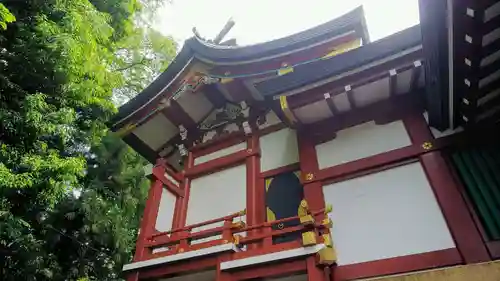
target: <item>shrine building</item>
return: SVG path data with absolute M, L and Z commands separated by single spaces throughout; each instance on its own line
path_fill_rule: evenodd
M 197 34 L 188 40 L 166 70 L 141 93 L 122 106 L 110 122 L 111 129 L 152 164 L 144 168 L 151 184 L 138 236 L 134 259 L 123 268 L 127 280 L 210 281 L 271 280 L 275 281 L 414 280 L 497 280 L 500 272 L 500 207 L 500 139 L 498 122 L 500 114 L 500 0 L 419 0 L 420 24 L 373 42 L 369 38 L 362 6 L 323 24 L 287 37 L 249 46 L 238 46 L 234 40 L 205 40 Z

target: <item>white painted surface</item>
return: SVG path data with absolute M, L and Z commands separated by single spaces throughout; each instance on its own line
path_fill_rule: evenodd
M 173 137 L 178 133 L 178 128 L 173 124 L 162 114 L 156 114 L 155 117 L 151 118 L 148 122 L 136 128 L 133 132 L 137 137 L 154 150 L 158 149 L 167 141 Z
M 339 112 L 345 112 L 350 110 L 351 108 L 350 103 L 348 99 L 346 92 L 339 94 L 332 97 L 332 99 Z
M 334 139 L 316 146 L 316 150 L 320 169 L 346 163 L 406 146 L 411 145 L 411 141 L 402 121 L 398 120 L 388 124 L 381 125 L 377 125 L 373 122 L 369 122 L 339 131 Z
M 261 137 L 260 139 L 261 155 L 261 171 L 266 171 L 295 163 L 299 161 L 298 152 L 298 148 L 296 132 L 288 128 L 286 128 L 275 132 L 271 133 Z
M 417 70 L 412 68 L 412 69 L 404 71 L 404 72 L 398 74 L 397 78 L 396 87 L 396 94 L 401 94 L 409 92 L 411 82 L 412 72 Z
M 333 205 L 333 211 L 330 215 L 333 222 L 332 236 L 337 250 L 339 265 L 351 264 L 446 249 L 455 247 L 454 243 L 440 209 L 420 163 L 415 163 L 345 181 L 324 186 L 323 190 L 326 202 Z
M 174 178 L 167 172 L 165 172 L 164 176 L 168 179 L 173 183 L 178 186 L 179 186 L 179 182 Z
M 320 101 L 313 103 L 307 105 L 294 110 L 295 116 L 301 121 L 306 124 L 314 123 L 320 120 L 328 118 L 333 116 L 333 115 L 328 106 L 326 100 L 320 100 Z
M 243 142 L 220 150 L 214 152 L 200 157 L 198 157 L 194 160 L 195 165 L 203 163 L 212 160 L 240 151 L 245 150 L 247 147 L 247 143 Z
M 267 128 L 268 127 L 277 124 L 281 123 L 281 122 L 277 115 L 271 109 L 265 116 L 265 118 L 266 122 L 258 125 L 259 129 Z
M 354 89 L 353 92 L 353 97 L 358 107 L 362 107 L 388 98 L 389 96 L 389 78 L 384 78 Z
M 182 95 L 181 95 L 179 99 L 177 100 L 179 104 L 190 117 L 196 122 L 200 122 L 205 117 L 206 117 L 213 108 L 213 106 L 207 98 L 202 94 L 190 93 L 188 92 Z
M 163 264 L 189 259 L 202 256 L 231 251 L 238 252 L 239 250 L 233 243 L 226 244 L 200 249 L 201 250 L 190 251 L 173 255 L 158 258 L 127 264 L 123 265 L 123 271 L 128 271 L 136 269 L 158 265 Z
M 246 165 L 240 165 L 192 180 L 190 190 L 187 214 L 187 220 L 186 225 L 190 225 L 233 214 L 246 208 Z M 222 225 L 222 223 L 218 223 L 194 229 L 193 232 L 216 227 Z M 193 242 L 194 244 L 208 241 L 220 238 L 218 235 Z
M 221 270 L 226 270 L 235 268 L 264 263 L 272 262 L 280 260 L 293 258 L 310 255 L 316 253 L 324 247 L 324 244 L 318 244 L 312 246 L 299 248 L 277 252 L 261 255 L 245 258 L 224 262 L 222 262 L 220 266 Z
M 158 213 L 155 226 L 156 230 L 161 231 L 161 232 L 171 230 L 172 226 L 174 212 L 176 199 L 177 197 L 165 188 L 163 189 L 160 201 Z

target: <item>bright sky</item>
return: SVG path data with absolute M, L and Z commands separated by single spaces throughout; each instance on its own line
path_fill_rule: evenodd
M 238 45 L 248 45 L 268 41 L 286 36 L 315 26 L 335 18 L 363 4 L 369 33 L 372 41 L 379 39 L 419 23 L 418 0 L 279 0 L 172 0 L 172 4 L 169 4 L 159 11 L 156 28 L 166 35 L 170 35 L 180 43 L 193 35 L 191 27 L 196 27 L 203 38 L 213 39 L 222 28 L 228 19 L 232 17 L 236 23 L 225 39 L 236 38 Z

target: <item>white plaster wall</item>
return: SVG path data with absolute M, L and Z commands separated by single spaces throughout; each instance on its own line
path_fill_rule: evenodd
M 333 222 L 332 236 L 337 250 L 339 265 L 351 264 L 446 249 L 455 247 L 454 243 L 440 209 L 420 163 L 414 163 L 388 170 L 324 186 L 323 190 L 326 202 L 333 204 L 333 210 L 330 216 Z
M 339 131 L 334 139 L 316 146 L 316 152 L 320 169 L 329 167 L 353 161 L 378 154 L 411 145 L 411 140 L 406 130 L 402 121 L 398 120 L 384 125 L 377 125 L 372 121 Z
M 295 163 L 299 161 L 296 131 L 286 128 L 266 135 L 260 138 L 261 156 L 261 171 L 266 171 Z
M 219 172 L 194 179 L 191 183 L 187 214 L 187 225 L 191 225 L 197 223 L 229 215 L 242 210 L 246 208 L 246 165 L 238 166 L 226 169 Z M 193 232 L 216 227 L 223 224 L 220 223 L 194 229 Z M 217 237 L 202 239 L 193 242 L 194 244 L 221 238 Z
M 171 230 L 172 226 L 174 212 L 176 199 L 177 197 L 165 188 L 163 188 L 157 217 L 155 226 L 156 230 L 161 231 L 166 231 Z
M 178 186 L 179 186 L 179 182 L 175 179 L 167 172 L 165 172 L 164 176 L 168 179 L 173 183 Z
M 206 155 L 198 157 L 194 160 L 195 165 L 199 164 L 225 156 L 243 150 L 245 150 L 247 147 L 246 141 L 238 144 L 222 149 Z

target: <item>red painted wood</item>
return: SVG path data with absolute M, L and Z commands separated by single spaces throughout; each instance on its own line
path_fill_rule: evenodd
M 205 143 L 194 147 L 190 150 L 194 153 L 195 158 L 203 156 L 220 150 L 243 142 L 248 138 L 244 134 L 237 132 L 238 133 L 233 135 L 229 134 L 228 137 L 224 138 L 225 137 L 213 139 L 214 141 L 208 146 L 205 145 Z
M 164 168 L 162 169 L 161 170 L 157 169 L 153 169 L 153 174 L 157 179 L 161 181 L 166 188 L 172 193 L 178 197 L 183 197 L 184 195 L 184 191 L 180 189 L 177 185 L 170 180 L 163 175 L 165 174 L 160 174 L 163 169 L 164 172 Z
M 354 174 L 364 171 L 392 164 L 401 161 L 420 156 L 419 155 L 425 151 L 420 145 L 413 145 L 401 148 L 364 158 L 347 163 L 334 166 L 323 169 L 317 172 L 316 177 L 311 181 L 322 181 L 345 177 Z
M 318 267 L 316 263 L 316 259 L 315 255 L 311 255 L 313 256 L 309 256 L 306 258 L 307 274 L 307 280 L 310 281 L 326 281 L 329 280 L 325 278 L 324 270 L 322 268 Z
M 403 118 L 403 122 L 413 144 L 418 144 L 422 145 L 425 142 L 433 140 L 434 138 L 426 121 L 421 112 L 415 112 L 408 115 Z
M 259 189 L 259 185 L 260 163 L 260 154 L 255 154 L 246 158 L 246 182 L 247 186 L 246 199 L 246 222 L 248 226 L 253 226 L 253 225 L 261 223 L 261 213 L 263 212 L 264 206 L 263 198 L 262 193 Z M 252 136 L 247 142 L 247 148 L 253 151 L 260 151 L 259 140 L 257 136 Z M 257 230 L 253 230 L 246 234 L 250 236 L 255 234 Z M 249 245 L 249 250 L 253 249 L 257 245 Z
M 300 170 L 300 163 L 294 163 L 285 166 L 270 170 L 263 172 L 260 175 L 261 178 L 267 178 L 271 177 L 284 173 Z
M 191 180 L 191 178 L 187 177 L 184 172 L 184 179 L 182 183 L 183 186 L 182 189 L 184 192 L 184 196 L 181 204 L 180 213 L 179 211 L 178 227 L 183 227 L 186 225 L 187 211 L 189 199 Z M 188 151 L 188 155 L 187 160 L 185 165 L 185 169 L 190 169 L 194 164 L 194 160 L 193 153 Z
M 470 214 L 466 205 L 441 153 L 442 152 L 434 151 L 420 156 L 421 162 L 441 209 L 458 249 L 463 257 L 466 263 L 472 263 L 483 262 L 489 260 L 489 256 L 486 248 Z
M 192 260 L 178 262 L 173 266 L 161 266 L 144 269 L 140 271 L 139 276 L 140 280 L 144 279 L 153 278 L 159 279 L 160 278 L 171 277 L 174 275 L 187 274 L 204 270 L 212 269 L 216 267 L 218 263 L 218 260 L 216 256 L 210 256 L 206 257 L 201 257 L 196 260 L 196 262 L 192 262 Z
M 245 161 L 247 157 L 258 155 L 260 154 L 260 150 L 250 150 L 246 149 L 248 150 L 241 151 L 206 162 L 196 165 L 191 168 L 186 169 L 185 176 L 190 178 L 194 178 L 198 177 L 221 170 L 221 169 L 230 167 L 236 165 Z
M 499 259 L 500 257 L 500 241 L 489 241 L 491 242 L 487 242 L 486 245 L 490 254 L 492 259 Z
M 462 259 L 458 250 L 453 248 L 454 249 L 449 249 L 399 257 L 361 263 L 356 264 L 337 266 L 333 271 L 333 280 L 338 281 L 350 280 L 395 274 L 400 274 L 408 272 L 427 269 L 461 264 Z
M 161 197 L 162 189 L 162 182 L 154 178 L 153 179 L 151 186 L 149 190 L 148 198 L 146 204 L 141 222 L 140 231 L 137 240 L 136 244 L 136 248 L 134 257 L 133 261 L 138 261 L 142 260 L 149 254 L 149 250 L 145 246 L 147 242 L 147 238 L 152 234 L 155 226 L 157 214 Z
M 301 176 L 303 180 L 308 174 L 312 174 L 313 180 L 318 176 L 319 169 L 315 147 L 314 141 L 305 134 L 303 132 L 299 132 L 298 134 L 299 158 L 300 162 Z M 325 202 L 321 183 L 312 181 L 311 182 L 305 181 L 304 184 L 304 198 L 308 203 L 310 209 L 314 210 L 323 209 L 325 206 Z
M 419 160 L 418 158 L 411 158 L 409 159 L 408 159 L 389 164 L 381 166 L 378 166 L 374 168 L 367 168 L 369 169 L 358 171 L 360 172 L 349 173 L 342 176 L 332 178 L 325 180 L 322 181 L 323 185 L 326 185 L 343 181 L 359 177 L 365 176 L 370 174 L 377 173 L 394 168 L 416 162 L 420 161 Z
M 268 278 L 286 276 L 297 274 L 305 273 L 307 268 L 306 266 L 306 262 L 303 258 L 298 260 L 294 260 L 277 263 L 269 263 L 239 270 L 232 273 L 232 280 L 247 280 L 259 278 Z
M 139 279 L 139 272 L 133 272 L 125 274 L 126 276 L 126 281 L 138 281 Z

